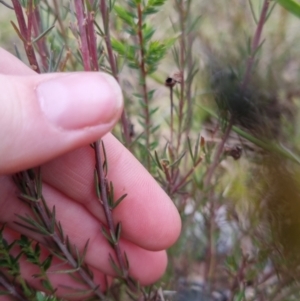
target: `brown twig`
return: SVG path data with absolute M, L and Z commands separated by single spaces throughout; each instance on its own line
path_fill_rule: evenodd
M 22 301 L 27 301 L 27 299 L 20 294 L 17 290 L 15 284 L 12 285 L 6 278 L 5 276 L 0 273 L 0 283 L 7 291 L 7 292 L 17 300 Z
M 87 24 L 88 40 L 89 50 L 91 58 L 92 66 L 92 70 L 94 71 L 98 71 L 99 69 L 97 55 L 97 41 L 94 27 L 95 13 L 94 11 L 88 11 L 87 14 Z
M 245 90 L 249 81 L 250 75 L 254 60 L 255 53 L 260 42 L 263 26 L 265 23 L 266 18 L 269 5 L 269 0 L 265 0 L 263 6 L 259 21 L 254 36 L 252 46 L 252 50 L 251 55 L 248 60 L 245 74 L 241 85 L 242 91 L 246 91 Z M 232 116 L 227 127 L 224 135 L 220 144 L 218 148 L 212 164 L 209 169 L 205 181 L 205 185 L 206 187 L 210 184 L 212 176 L 217 166 L 223 151 L 224 146 L 227 139 L 230 133 L 232 126 L 233 126 L 234 116 Z
M 55 16 L 57 20 L 61 31 L 61 35 L 67 45 L 67 35 L 65 27 L 63 22 L 61 16 L 59 8 L 59 4 L 58 4 L 57 0 L 53 0 Z
M 114 224 L 112 213 L 108 200 L 108 196 L 107 194 L 108 188 L 108 184 L 105 173 L 104 174 L 103 164 L 101 156 L 100 151 L 101 140 L 100 139 L 93 143 L 95 155 L 97 177 L 98 179 L 98 184 L 100 188 L 100 194 L 101 200 L 103 207 L 109 232 L 115 234 L 116 232 L 116 228 Z M 99 67 L 97 61 L 97 57 L 96 38 L 94 28 L 94 16 L 93 12 L 88 12 L 87 25 L 87 34 L 86 38 L 90 43 L 83 43 L 81 47 L 90 47 L 86 49 L 82 49 L 91 59 L 95 71 L 99 71 Z M 122 255 L 122 251 L 118 242 L 114 242 L 113 246 L 117 259 L 120 268 L 122 272 L 123 277 L 130 287 L 132 283 L 129 279 L 128 271 L 125 264 L 124 259 Z M 82 3 L 80 0 L 80 4 L 77 5 L 77 9 L 79 13 L 83 14 L 84 8 Z
M 15 13 L 18 23 L 20 32 L 28 60 L 30 65 L 32 69 L 38 73 L 40 73 L 40 69 L 37 61 L 34 49 L 32 45 L 31 39 L 32 19 L 33 19 L 32 8 L 32 0 L 28 2 L 28 10 L 29 8 L 28 17 L 28 28 L 27 28 L 22 8 L 20 2 L 17 0 L 12 0 L 13 8 L 14 6 Z
M 196 161 L 194 165 L 186 174 L 180 181 L 178 184 L 171 189 L 171 195 L 179 190 L 185 184 L 187 180 L 193 173 L 199 164 L 202 162 L 203 158 L 201 157 L 199 157 L 197 161 Z
M 141 3 L 137 3 L 137 19 L 138 17 L 137 25 L 138 31 L 137 29 L 137 34 L 139 43 L 140 53 L 140 60 L 139 64 L 141 76 L 140 83 L 142 87 L 142 92 L 144 104 L 145 131 L 146 147 L 146 148 L 149 152 L 150 148 L 150 133 L 151 123 L 150 116 L 149 101 L 147 84 L 146 80 L 147 76 L 147 72 L 145 62 L 145 51 L 144 47 L 143 26 L 143 20 Z M 147 167 L 149 171 L 151 166 L 150 162 L 150 156 L 147 156 Z
M 53 12 L 54 15 L 56 20 L 58 21 L 60 32 L 60 34 L 64 42 L 67 49 L 67 57 L 65 61 L 60 68 L 61 71 L 64 70 L 66 64 L 65 64 L 67 60 L 70 60 L 70 62 L 74 69 L 76 68 L 75 66 L 75 62 L 71 54 L 72 54 L 68 46 L 69 45 L 68 41 L 68 37 L 67 30 L 62 19 L 61 13 L 60 12 L 60 8 L 63 7 L 57 0 L 53 0 L 54 9 Z M 50 9 L 50 7 L 47 8 Z
M 242 261 L 234 277 L 230 290 L 231 295 L 228 301 L 234 301 L 235 295 L 236 290 L 239 288 L 239 284 L 244 280 L 245 275 L 245 271 L 248 266 L 248 258 L 247 256 L 243 256 L 242 259 Z
M 170 143 L 171 147 L 173 147 L 173 143 L 174 127 L 174 116 L 173 111 L 174 113 L 174 108 L 173 91 L 173 86 L 170 86 L 170 120 L 171 118 L 170 123 Z
M 99 6 L 100 6 L 100 10 L 103 22 L 104 31 L 105 35 L 104 38 L 108 55 L 109 62 L 111 67 L 112 73 L 116 80 L 119 82 L 117 66 L 115 57 L 114 56 L 111 41 L 109 25 L 109 12 L 107 7 L 106 0 L 101 0 Z M 121 117 L 121 121 L 125 140 L 126 146 L 130 146 L 131 142 L 131 138 L 129 130 L 130 128 L 128 119 L 126 115 L 125 109 L 124 108 Z
M 244 92 L 248 84 L 250 78 L 251 72 L 253 66 L 254 60 L 261 38 L 263 27 L 265 23 L 268 11 L 270 0 L 264 0 L 263 6 L 262 9 L 260 16 L 254 36 L 251 47 L 251 53 L 248 59 L 245 73 L 243 81 L 241 87 Z
M 205 180 L 204 181 L 204 185 L 206 188 L 210 185 L 212 177 L 215 171 L 218 166 L 220 159 L 224 149 L 224 146 L 228 138 L 232 128 L 234 120 L 234 116 L 233 118 L 232 116 L 226 128 L 225 132 L 219 145 L 217 149 L 213 160 L 206 174 Z
M 245 74 L 241 86 L 243 92 L 246 88 L 249 82 L 251 71 L 253 65 L 254 59 L 255 54 L 260 41 L 262 30 L 265 23 L 266 18 L 269 4 L 269 0 L 265 0 L 257 27 L 254 36 L 251 55 L 248 60 Z M 232 115 L 227 125 L 225 132 L 219 145 L 216 151 L 213 161 L 208 170 L 205 177 L 204 183 L 204 187 L 208 188 L 210 186 L 213 175 L 218 165 L 224 149 L 225 144 L 228 138 L 234 123 L 234 116 Z M 208 266 L 206 275 L 210 280 L 213 274 L 214 268 L 215 256 L 213 248 L 214 226 L 215 222 L 214 221 L 214 202 L 210 202 L 210 233 L 209 237 L 210 237 L 209 249 L 207 257 Z
M 13 7 L 9 5 L 5 2 L 1 0 L 0 1 L 1 5 L 2 4 L 8 8 L 13 10 L 14 8 Z
M 87 21 L 85 18 L 84 10 L 83 5 L 81 0 L 77 1 L 74 1 L 75 9 L 77 17 L 78 25 L 80 36 L 80 47 L 84 68 L 85 71 L 91 71 L 90 61 L 90 57 L 88 43 L 87 30 L 86 32 Z
M 38 48 L 38 52 L 41 58 L 44 70 L 47 70 L 48 68 L 48 61 L 47 59 L 48 55 L 48 51 L 45 43 L 45 39 L 43 38 L 41 39 L 39 39 L 36 43 Z M 40 13 L 38 6 L 35 6 L 33 12 L 33 30 L 35 37 L 38 37 L 40 33 L 41 35 L 42 29 L 42 25 Z
M 107 184 L 106 177 L 104 174 L 103 167 L 103 163 L 100 154 L 100 141 L 98 141 L 94 143 L 95 153 L 96 165 L 96 169 L 99 181 L 101 200 L 103 204 L 103 207 L 107 223 L 107 225 L 111 233 L 115 233 L 115 228 L 112 216 L 112 213 L 108 202 L 107 189 Z M 128 277 L 128 272 L 126 268 L 125 267 L 124 261 L 120 247 L 118 243 L 116 243 L 115 245 L 114 243 L 114 248 L 120 268 L 121 268 L 123 276 L 126 280 Z
M 36 184 L 30 177 L 28 171 L 24 171 L 18 175 L 25 181 L 25 182 L 28 189 L 28 193 L 32 198 L 36 198 L 36 201 L 31 204 L 38 212 L 43 222 L 45 228 L 49 233 L 49 235 L 55 243 L 59 249 L 65 257 L 70 265 L 75 269 L 76 269 L 79 274 L 86 284 L 94 291 L 97 296 L 103 300 L 105 299 L 105 297 L 100 290 L 98 285 L 94 283 L 92 279 L 86 271 L 80 266 L 78 266 L 78 263 L 68 249 L 64 241 L 64 238 L 61 238 L 56 229 L 60 228 L 55 221 L 54 233 L 52 231 L 53 227 L 52 222 L 52 217 L 45 209 L 42 203 L 43 196 L 38 196 Z M 36 178 L 40 178 L 39 174 Z M 40 168 L 38 172 L 40 173 Z
M 184 0 L 180 0 L 180 2 L 175 1 L 177 4 L 178 9 L 179 13 L 181 31 L 180 40 L 180 61 L 179 63 L 180 71 L 182 78 L 181 82 L 180 83 L 180 96 L 179 103 L 178 124 L 177 143 L 177 147 L 176 149 L 178 154 L 181 143 L 182 130 L 183 118 L 183 111 L 184 105 L 186 101 L 185 96 L 185 66 L 186 44 L 186 40 L 185 42 L 186 34 L 186 14 L 184 4 L 185 6 L 185 2 Z

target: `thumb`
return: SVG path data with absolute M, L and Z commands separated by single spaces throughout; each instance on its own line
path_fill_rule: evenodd
M 10 76 L 0 75 L 0 135 L 1 139 L 0 150 L 0 174 L 11 173 L 39 165 L 64 153 L 98 139 L 111 130 L 119 118 L 122 111 L 123 101 L 121 90 L 116 81 L 110 76 L 104 73 L 61 73 L 27 76 Z

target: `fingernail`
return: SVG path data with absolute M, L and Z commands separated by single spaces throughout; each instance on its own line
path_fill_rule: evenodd
M 121 90 L 114 78 L 104 73 L 85 73 L 81 73 L 67 74 L 41 83 L 37 86 L 36 91 L 39 103 L 42 111 L 50 122 L 56 126 L 63 129 L 72 130 L 104 124 L 111 123 L 116 117 L 117 113 L 121 108 L 123 103 L 123 99 Z

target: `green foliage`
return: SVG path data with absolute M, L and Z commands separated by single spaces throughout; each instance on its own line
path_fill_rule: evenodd
M 150 75 L 156 71 L 158 65 L 165 55 L 168 50 L 172 47 L 176 39 L 167 39 L 161 42 L 152 39 L 155 32 L 155 28 L 145 21 L 146 15 L 154 14 L 158 12 L 159 7 L 163 5 L 165 1 L 157 0 L 152 1 L 148 1 L 146 6 L 143 8 L 138 7 L 139 3 L 140 2 L 128 1 L 128 5 L 131 9 L 130 10 L 120 5 L 115 5 L 114 10 L 118 17 L 127 25 L 126 31 L 135 39 L 140 36 L 142 44 L 138 46 L 132 42 L 132 44 L 121 41 L 116 39 L 112 39 L 112 44 L 113 48 L 118 54 L 126 59 L 128 63 L 128 66 L 134 69 L 139 69 L 142 62 L 139 59 L 141 49 L 144 51 L 142 59 L 144 62 L 146 75 Z M 132 8 L 141 10 L 143 15 L 143 24 L 141 28 L 139 27 L 138 12 L 132 10 Z
M 294 0 L 276 0 L 279 4 L 291 13 L 300 18 L 300 3 Z
M 85 290 L 71 290 L 71 295 L 84 300 L 157 300 L 158 295 L 172 301 L 169 291 L 180 291 L 174 298 L 180 295 L 182 283 L 203 280 L 200 284 L 210 292 L 210 288 L 227 291 L 229 300 L 244 301 L 270 300 L 274 301 L 297 300 L 300 274 L 293 266 L 298 266 L 298 194 L 300 134 L 299 129 L 299 50 L 299 31 L 294 31 L 300 21 L 285 11 L 300 17 L 299 3 L 295 0 L 257 1 L 248 0 L 249 5 L 236 0 L 228 11 L 228 3 L 218 1 L 178 0 L 131 0 L 89 1 L 74 1 L 56 8 L 51 1 L 35 1 L 35 13 L 41 17 L 39 32 L 27 37 L 22 36 L 20 24 L 13 18 L 14 37 L 20 38 L 20 44 L 32 43 L 41 72 L 90 70 L 108 72 L 117 78 L 124 91 L 125 110 L 120 123 L 114 131 L 115 135 L 141 162 L 155 178 L 177 207 L 182 219 L 182 234 L 176 245 L 168 252 L 170 264 L 162 282 L 144 289 L 130 274 L 130 261 L 120 246 L 124 221 L 114 219 L 114 211 L 128 195 L 117 195 L 115 185 L 107 176 L 110 168 L 104 144 L 98 141 L 91 145 L 96 159 L 94 173 L 94 192 L 105 215 L 105 226 L 99 226 L 99 232 L 111 246 L 111 253 L 108 259 L 117 277 L 107 295 L 103 294 L 85 260 L 89 247 L 89 240 L 81 253 L 66 234 L 57 218 L 55 207 L 49 208 L 43 194 L 42 172 L 37 168 L 13 176 L 20 193 L 20 199 L 29 204 L 30 214 L 18 217 L 16 224 L 42 237 L 43 243 L 37 243 L 25 236 L 9 243 L 1 229 L 0 242 L 0 294 L 28 300 L 56 300 L 56 289 L 48 278 L 49 272 L 63 273 L 90 286 Z M 22 277 L 20 260 L 25 260 L 37 270 L 33 276 L 37 278 L 45 291 L 45 295 L 30 286 Z M 85 24 L 78 24 L 79 8 L 83 8 Z M 20 58 L 25 58 L 26 53 L 17 45 L 16 50 Z M 68 265 L 57 268 L 54 264 L 56 260 Z M 21 6 L 27 10 L 29 1 L 20 1 Z M 254 288 L 254 295 L 249 299 L 248 288 Z M 262 8 L 267 4 L 266 15 L 262 15 Z M 83 40 L 82 32 L 86 32 L 87 40 Z M 29 13 L 24 14 L 27 25 Z M 43 248 L 50 250 L 44 255 Z M 99 36 L 94 37 L 94 29 Z
M 135 23 L 135 18 L 137 18 L 136 14 L 133 13 L 127 10 L 123 7 L 118 5 L 114 5 L 114 10 L 119 18 L 123 20 L 128 26 L 133 27 L 135 28 L 136 24 Z
M 157 13 L 159 10 L 160 6 L 164 5 L 166 1 L 167 0 L 148 0 L 147 4 L 146 5 L 143 10 L 143 16 L 144 16 Z

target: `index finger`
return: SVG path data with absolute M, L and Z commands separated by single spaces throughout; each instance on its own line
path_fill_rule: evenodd
M 123 237 L 146 249 L 153 250 L 159 250 L 167 248 L 175 242 L 179 235 L 181 227 L 181 223 L 179 215 L 174 205 L 168 196 L 159 186 L 153 178 L 125 147 L 115 138 L 109 134 L 104 137 L 104 140 L 109 164 L 108 179 L 113 182 L 115 190 L 116 199 L 125 193 L 129 194 L 113 212 L 114 219 L 116 223 L 121 221 L 123 226 Z M 105 218 L 97 200 L 93 183 L 93 172 L 95 163 L 93 150 L 87 146 L 60 157 L 50 162 L 43 167 L 43 178 L 51 185 L 70 197 L 74 200 L 84 205 L 92 215 L 96 216 L 100 221 L 104 222 Z M 35 74 L 33 71 L 12 55 L 0 48 L 0 61 L 2 73 L 14 75 L 23 75 L 23 76 Z
M 176 208 L 171 200 L 153 178 L 129 151 L 114 137 L 110 133 L 103 138 L 105 146 L 108 162 L 108 180 L 113 182 L 116 200 L 126 193 L 126 198 L 113 211 L 113 215 L 115 223 L 122 222 L 122 233 L 124 238 L 144 248 L 151 250 L 161 250 L 166 248 L 173 244 L 177 239 L 179 235 L 181 227 L 181 223 L 179 215 Z M 69 197 L 85 206 L 91 213 L 104 223 L 105 218 L 96 196 L 94 185 L 93 174 L 95 163 L 94 154 L 92 148 L 87 146 L 60 157 L 50 162 L 43 167 L 43 180 Z

